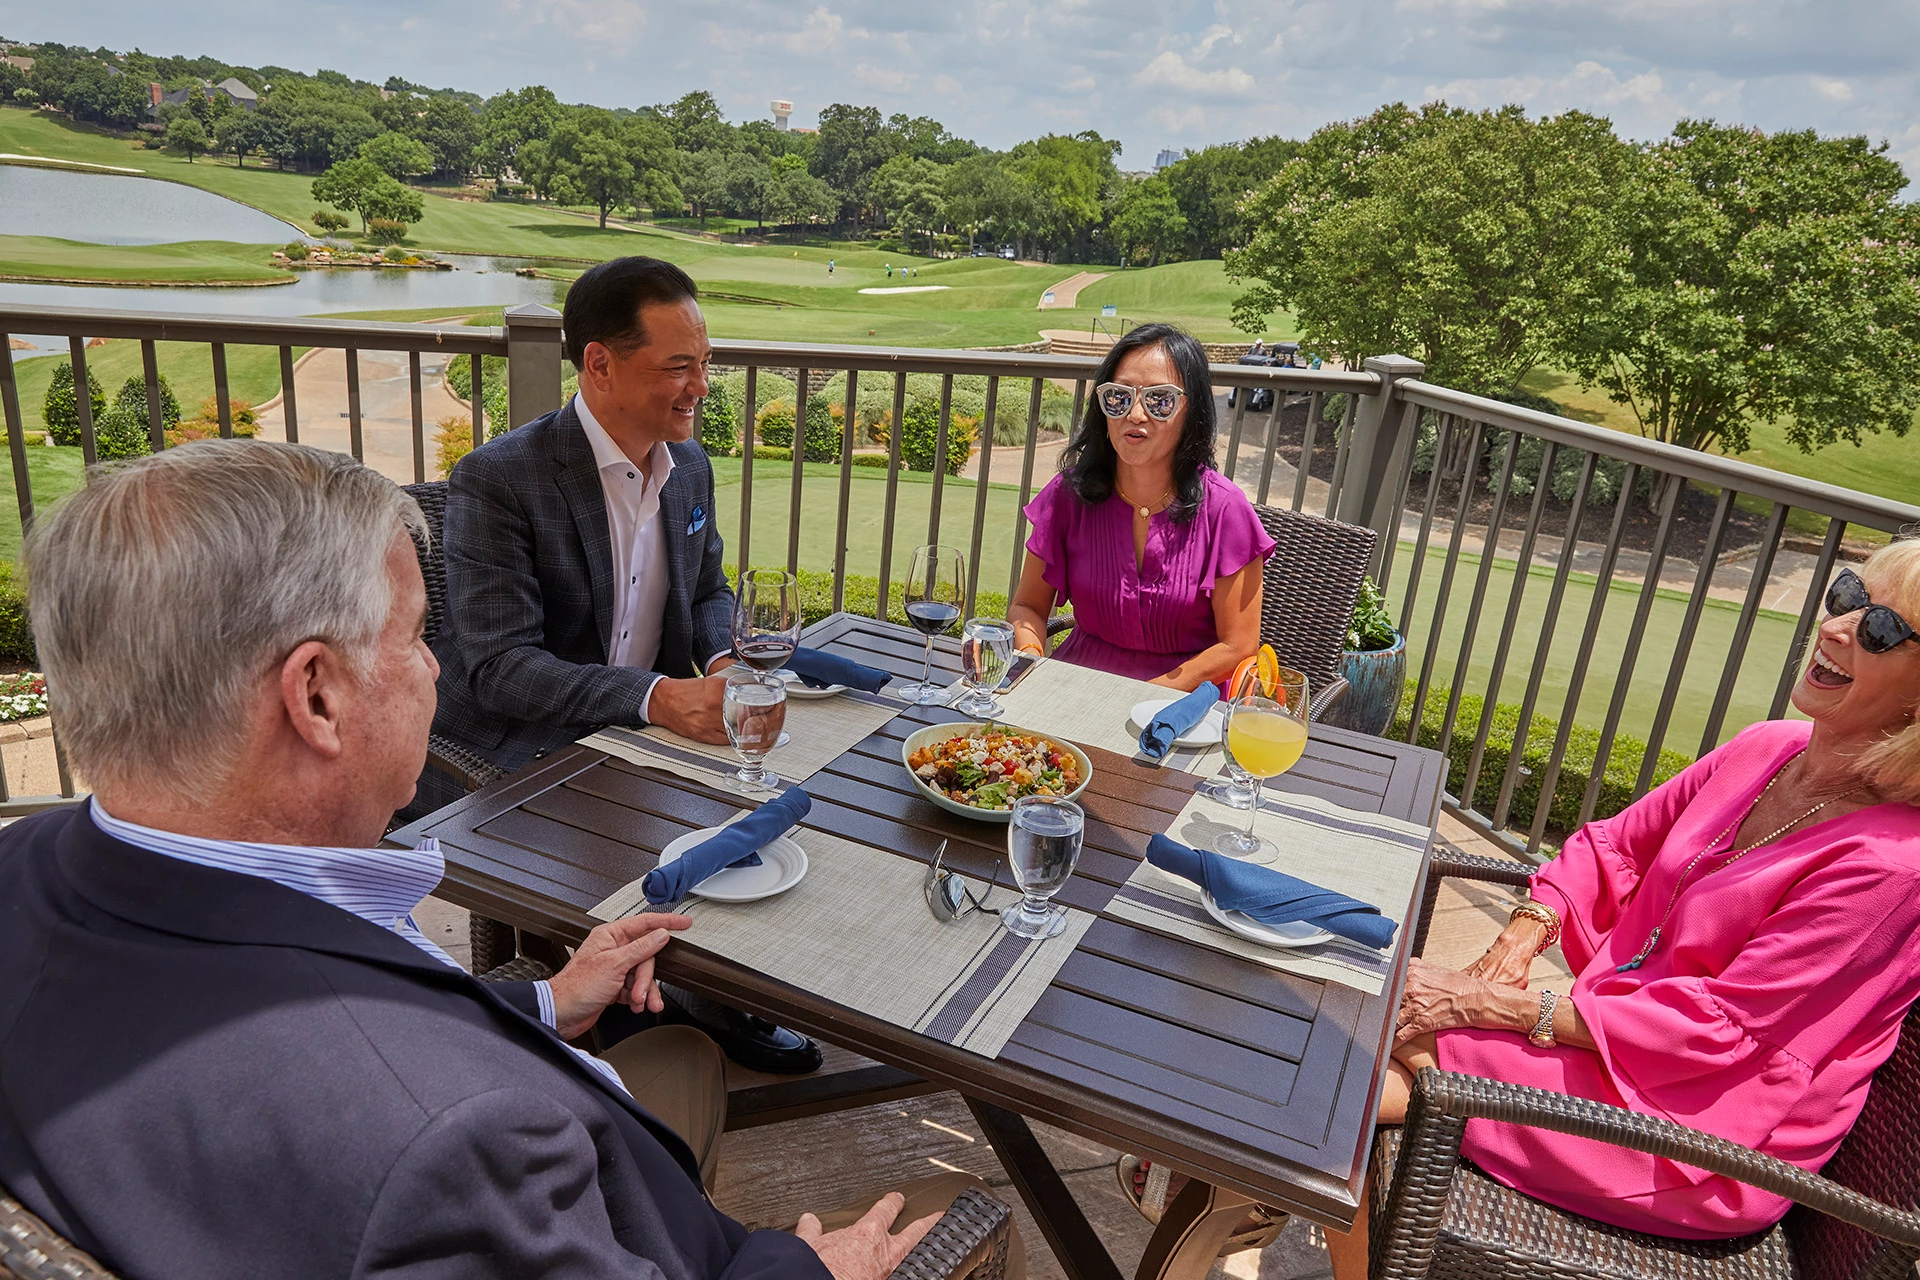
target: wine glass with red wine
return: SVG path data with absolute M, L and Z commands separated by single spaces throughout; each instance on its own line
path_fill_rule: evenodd
M 911 559 L 905 592 L 905 612 L 911 625 L 925 636 L 926 651 L 921 681 L 903 686 L 896 695 L 911 703 L 925 704 L 944 701 L 950 690 L 934 683 L 930 674 L 934 637 L 949 630 L 962 617 L 962 597 L 965 574 L 964 557 L 956 547 L 939 544 L 928 544 L 916 548 Z
M 794 575 L 782 569 L 751 569 L 741 572 L 730 629 L 736 659 L 758 671 L 770 673 L 781 669 L 795 653 L 802 628 L 802 614 L 797 581 Z M 780 732 L 780 745 L 789 740 L 787 733 Z

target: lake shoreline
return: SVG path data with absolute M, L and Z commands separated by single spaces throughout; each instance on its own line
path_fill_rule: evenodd
M 62 277 L 0 273 L 0 282 L 137 289 L 144 288 L 193 288 L 220 289 L 273 287 L 297 283 L 297 279 L 290 275 L 285 278 L 220 281 L 197 281 L 166 279 L 138 280 L 99 278 Z

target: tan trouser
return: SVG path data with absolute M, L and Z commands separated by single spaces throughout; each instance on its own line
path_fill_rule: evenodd
M 718 1140 L 724 1129 L 727 1103 L 724 1056 L 712 1040 L 693 1028 L 678 1025 L 652 1028 L 620 1042 L 600 1056 L 616 1070 L 636 1102 L 688 1142 L 698 1162 L 704 1184 L 711 1190 L 717 1161 Z M 894 1224 L 896 1230 L 923 1217 L 940 1214 L 965 1190 L 973 1186 L 992 1193 L 981 1180 L 965 1173 L 950 1173 L 910 1182 L 896 1189 L 906 1197 L 906 1205 Z M 828 1232 L 853 1225 L 880 1197 L 863 1197 L 819 1217 Z M 1016 1228 L 1010 1235 L 1007 1280 L 1026 1280 L 1024 1246 Z

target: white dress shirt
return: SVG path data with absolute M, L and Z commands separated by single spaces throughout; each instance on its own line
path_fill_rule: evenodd
M 89 801 L 93 821 L 107 835 L 149 852 L 216 869 L 264 878 L 353 914 L 401 936 L 442 963 L 459 970 L 461 965 L 419 930 L 410 911 L 443 880 L 446 865 L 436 839 L 429 837 L 414 849 L 358 849 L 271 845 L 208 839 L 159 830 L 120 820 L 107 813 L 96 797 Z M 542 1022 L 555 1029 L 557 1015 L 550 984 L 542 980 L 534 984 Z M 572 1050 L 618 1087 L 625 1089 L 611 1066 L 586 1054 Z
M 675 466 L 666 442 L 656 442 L 649 455 L 645 476 L 596 419 L 583 397 L 576 394 L 573 405 L 594 454 L 607 509 L 615 585 L 611 630 L 607 640 L 608 665 L 653 669 L 660 650 L 669 580 L 665 530 L 660 517 L 660 495 Z M 640 709 L 645 720 L 652 691 L 650 686 Z

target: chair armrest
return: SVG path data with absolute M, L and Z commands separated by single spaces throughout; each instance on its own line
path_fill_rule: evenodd
M 485 983 L 495 983 L 513 981 L 542 981 L 550 979 L 553 975 L 552 967 L 538 960 L 520 956 L 476 976 L 478 981 Z
M 0 1190 L 0 1275 L 25 1277 L 37 1280 L 115 1280 L 115 1276 L 90 1255 L 63 1238 L 46 1223 Z
M 1760 1152 L 1669 1121 L 1579 1097 L 1427 1067 L 1418 1072 L 1402 1151 L 1425 1146 L 1430 1157 L 1435 1148 L 1417 1129 L 1430 1128 L 1456 1158 L 1466 1119 L 1488 1119 L 1573 1135 L 1670 1159 L 1777 1194 L 1903 1247 L 1920 1251 L 1920 1213 L 1888 1206 L 1823 1177 Z M 1404 1164 L 1396 1173 L 1395 1184 L 1412 1175 Z
M 427 764 L 453 777 L 469 794 L 505 775 L 506 771 L 474 752 L 440 735 L 433 735 L 429 737 Z
M 1002 1280 L 1006 1267 L 1013 1211 L 1004 1203 L 973 1186 L 958 1195 L 942 1217 L 890 1275 L 892 1280 Z
M 1073 615 L 1069 613 L 1059 613 L 1049 617 L 1046 629 L 1046 635 L 1051 638 L 1072 629 L 1074 625 Z
M 1514 860 L 1483 856 L 1437 847 L 1431 858 L 1415 933 L 1413 955 L 1422 955 L 1441 883 L 1446 877 L 1523 888 L 1530 886 L 1531 878 L 1537 868 Z
M 1309 700 L 1309 722 L 1319 722 L 1328 710 L 1349 690 L 1351 684 L 1343 677 L 1335 677 L 1331 682 L 1326 684 Z

